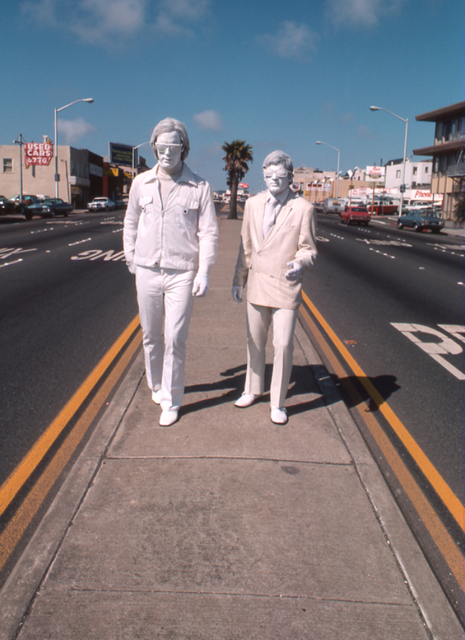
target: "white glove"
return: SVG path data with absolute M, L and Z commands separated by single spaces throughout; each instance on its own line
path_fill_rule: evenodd
M 243 287 L 241 286 L 234 285 L 231 291 L 233 299 L 236 303 L 240 303 L 243 301 L 242 298 Z
M 302 274 L 302 268 L 301 264 L 297 261 L 292 261 L 286 264 L 289 268 L 285 275 L 285 278 L 290 281 L 297 281 Z
M 137 265 L 133 262 L 126 262 L 128 269 L 131 274 L 135 274 L 136 273 Z
M 201 275 L 197 274 L 193 282 L 192 295 L 196 297 L 202 297 L 206 296 L 209 290 L 209 276 L 205 274 Z

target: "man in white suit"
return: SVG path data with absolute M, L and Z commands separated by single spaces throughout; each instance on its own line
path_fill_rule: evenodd
M 267 190 L 248 200 L 245 206 L 241 235 L 241 242 L 233 282 L 232 295 L 235 302 L 242 302 L 243 287 L 247 284 L 247 370 L 244 392 L 234 405 L 241 408 L 250 407 L 264 392 L 265 350 L 269 326 L 273 324 L 274 361 L 270 392 L 271 422 L 284 425 L 288 420 L 284 402 L 287 392 L 292 368 L 294 332 L 301 295 L 303 272 L 311 266 L 317 254 L 315 235 L 315 218 L 313 205 L 293 193 L 290 188 L 293 178 L 293 165 L 289 156 L 281 151 L 275 151 L 267 156 L 263 164 L 264 178 Z
M 124 251 L 129 270 L 135 274 L 146 367 L 147 381 L 154 403 L 161 405 L 162 411 L 159 422 L 162 427 L 176 423 L 183 396 L 186 343 L 189 323 L 193 307 L 193 297 L 205 297 L 209 288 L 209 272 L 216 258 L 218 231 L 215 208 L 209 184 L 190 170 L 185 161 L 190 149 L 189 140 L 185 126 L 177 120 L 166 118 L 157 124 L 152 134 L 151 145 L 158 162 L 154 168 L 137 176 L 133 181 L 124 222 Z

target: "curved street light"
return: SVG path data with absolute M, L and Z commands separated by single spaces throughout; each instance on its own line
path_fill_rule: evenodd
M 79 99 L 72 102 L 60 108 L 54 110 L 54 123 L 55 145 L 55 190 L 56 198 L 60 197 L 59 196 L 59 185 L 58 162 L 58 139 L 57 120 L 57 116 L 58 112 L 62 111 L 67 108 L 79 102 L 84 102 L 91 103 L 95 102 L 93 98 L 87 98 L 85 99 Z
M 380 110 L 385 111 L 395 117 L 404 122 L 406 126 L 405 130 L 404 151 L 403 158 L 402 183 L 400 189 L 400 201 L 398 214 L 400 218 L 402 214 L 403 202 L 403 196 L 405 189 L 405 179 L 406 157 L 407 148 L 408 128 L 408 119 L 409 118 L 405 119 L 388 110 L 387 109 L 375 106 L 370 106 L 370 111 L 376 111 Z
M 336 182 L 336 200 L 338 197 L 338 188 L 339 176 L 340 170 L 339 172 L 340 160 L 340 150 L 329 144 L 325 142 L 320 141 L 316 141 L 317 146 L 318 145 L 323 145 L 321 144 L 328 146 L 333 149 L 337 151 L 338 155 L 337 163 Z
M 132 182 L 134 179 L 134 172 L 135 168 L 134 163 L 134 151 L 139 148 L 147 144 L 150 144 L 150 141 L 148 141 L 132 147 Z

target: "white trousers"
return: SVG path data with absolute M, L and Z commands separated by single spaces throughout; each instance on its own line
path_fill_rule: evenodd
M 181 405 L 184 391 L 186 342 L 188 335 L 188 328 L 194 301 L 192 294 L 192 288 L 195 272 L 145 267 L 136 267 L 136 282 L 140 321 L 143 333 L 143 343 L 148 387 L 153 391 L 161 390 L 161 406 L 163 410 L 178 410 Z
M 264 389 L 266 344 L 269 327 L 273 324 L 273 341 L 274 353 L 273 368 L 270 392 L 270 404 L 279 408 L 283 407 L 289 384 L 292 368 L 294 341 L 294 333 L 298 310 L 272 308 L 252 304 L 247 301 L 247 369 L 244 393 L 258 395 L 263 395 Z

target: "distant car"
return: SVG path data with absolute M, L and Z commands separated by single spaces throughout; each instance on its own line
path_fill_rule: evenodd
M 65 202 L 61 199 L 55 198 L 50 198 L 38 201 L 37 201 L 29 205 L 24 209 L 24 214 L 29 221 L 35 215 L 43 217 L 54 217 L 58 215 L 68 216 L 74 209 L 73 205 Z
M 15 202 L 9 200 L 4 196 L 0 196 L 0 215 L 5 215 L 6 214 L 13 213 L 15 210 Z
M 114 202 L 107 197 L 95 197 L 92 202 L 88 203 L 88 211 L 99 211 L 103 210 L 105 211 L 114 210 L 116 206 Z
M 375 198 L 375 200 L 367 203 L 367 208 L 370 213 L 376 215 L 391 215 L 397 213 L 399 208 L 398 204 L 394 203 L 392 199 L 384 198 Z
M 366 207 L 361 205 L 353 206 L 346 205 L 344 210 L 341 214 L 342 221 L 348 225 L 352 223 L 361 224 L 368 226 L 371 219 L 371 216 Z
M 397 222 L 397 226 L 400 230 L 405 227 L 411 228 L 415 231 L 421 232 L 425 229 L 429 229 L 434 233 L 439 233 L 445 225 L 444 221 L 438 216 L 436 210 L 432 208 L 425 209 L 411 210 L 401 216 Z
M 338 199 L 333 198 L 329 198 L 324 200 L 323 205 L 323 212 L 327 214 L 328 213 L 337 213 L 341 214 L 344 210 L 345 206 L 344 202 Z
M 15 207 L 15 211 L 20 212 L 24 212 L 25 208 L 38 200 L 37 196 L 33 195 L 23 195 L 21 200 L 21 195 L 18 194 L 8 199 L 12 202 L 14 202 Z

